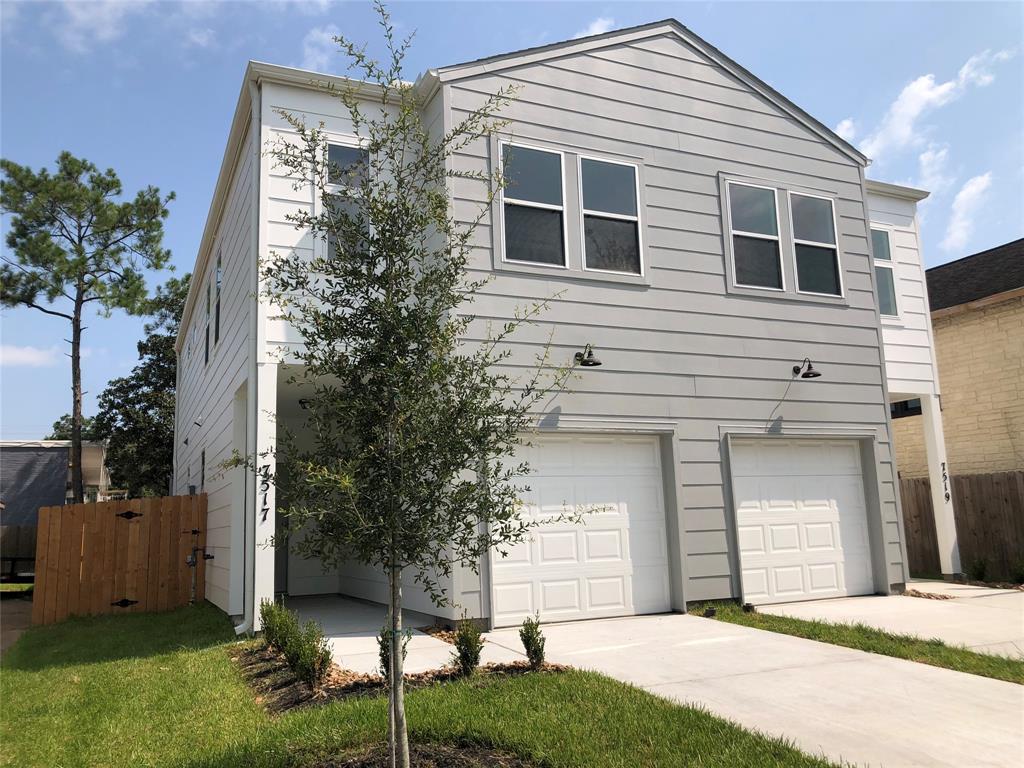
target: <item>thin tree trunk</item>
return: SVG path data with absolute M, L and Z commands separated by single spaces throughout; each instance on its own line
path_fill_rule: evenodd
M 389 761 L 390 768 L 397 768 L 396 759 L 396 751 L 394 693 L 394 686 L 391 682 L 393 678 L 395 644 L 393 640 L 393 634 L 389 634 L 389 650 L 387 674 L 389 683 L 388 688 L 388 740 L 390 756 Z M 387 620 L 387 626 L 393 633 L 393 610 L 389 609 Z
M 404 701 L 404 679 L 402 645 L 401 590 L 401 569 L 393 565 L 390 570 L 391 602 L 391 689 L 393 693 L 394 745 L 396 752 L 396 768 L 409 768 L 410 764 L 409 750 Z
M 84 491 L 82 457 L 82 392 L 80 356 L 81 348 L 83 295 L 80 286 L 76 293 L 72 323 L 71 358 L 73 407 L 72 408 L 71 455 L 72 490 L 74 503 L 82 503 L 84 499 Z

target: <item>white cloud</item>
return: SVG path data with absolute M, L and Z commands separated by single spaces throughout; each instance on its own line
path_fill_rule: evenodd
M 6 345 L 0 345 L 0 367 L 49 367 L 57 364 L 61 358 L 61 352 L 58 347 L 44 348 L 29 346 Z
M 614 19 L 610 17 L 597 17 L 589 23 L 590 24 L 573 35 L 573 39 L 606 33 L 614 27 L 615 23 Z
M 207 49 L 215 47 L 216 43 L 216 34 L 214 30 L 210 28 L 205 28 L 201 29 L 190 29 L 185 40 L 188 46 L 197 47 Z
M 856 135 L 857 131 L 855 123 L 852 118 L 844 118 L 835 128 L 835 133 L 848 142 L 852 142 Z
M 954 183 L 954 177 L 948 172 L 949 148 L 948 144 L 931 143 L 918 157 L 919 175 L 916 184 L 922 188 L 934 193 L 942 192 Z
M 334 39 L 340 32 L 335 25 L 331 24 L 326 26 L 311 29 L 303 39 L 303 55 L 301 67 L 305 69 L 321 72 L 325 72 L 329 67 L 332 58 L 338 53 L 339 49 Z
M 971 86 L 983 87 L 995 80 L 991 70 L 992 64 L 1004 62 L 1013 57 L 1013 51 L 1000 51 L 994 54 L 987 50 L 970 58 L 960 69 L 956 77 L 944 82 L 937 82 L 933 74 L 922 75 L 906 85 L 888 109 L 880 124 L 861 144 L 861 150 L 873 160 L 877 160 L 888 153 L 912 146 L 920 146 L 925 139 L 917 125 L 922 116 L 957 99 Z
M 332 0 L 270 0 L 270 7 L 277 10 L 286 11 L 296 10 L 304 15 L 318 15 L 328 10 Z
M 984 202 L 992 181 L 992 172 L 987 172 L 983 174 L 973 177 L 966 182 L 955 197 L 951 207 L 951 213 L 945 236 L 941 244 L 942 248 L 947 251 L 961 251 L 967 244 L 973 232 L 974 226 L 974 217 Z
M 62 5 L 64 12 L 64 20 L 55 25 L 56 34 L 61 42 L 69 49 L 78 53 L 88 52 L 96 43 L 108 43 L 124 35 L 126 19 L 133 14 L 142 12 L 153 0 L 63 0 Z

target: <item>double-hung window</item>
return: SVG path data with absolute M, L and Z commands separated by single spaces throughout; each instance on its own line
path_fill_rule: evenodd
M 638 275 L 642 273 L 637 168 L 631 164 L 585 158 L 580 158 L 580 176 L 584 241 L 584 263 L 585 269 Z
M 891 245 L 889 231 L 882 229 L 870 229 L 872 245 L 880 314 L 884 316 L 898 317 L 898 309 L 895 285 L 895 276 L 892 258 Z
M 328 153 L 327 182 L 323 203 L 326 212 L 336 214 L 335 223 L 327 235 L 327 256 L 333 256 L 337 247 L 335 232 L 344 229 L 342 213 L 347 217 L 349 223 L 359 223 L 361 215 L 358 199 L 365 177 L 369 170 L 369 155 L 366 149 L 348 145 L 328 144 Z
M 211 283 L 207 282 L 205 309 L 205 324 L 204 347 L 204 364 L 209 363 L 211 341 L 210 337 L 211 313 Z
M 504 258 L 509 261 L 564 267 L 566 263 L 563 168 L 562 153 L 509 144 L 502 144 L 502 156 L 504 184 L 502 192 L 504 239 Z
M 730 229 L 735 282 L 737 286 L 784 290 L 779 231 L 778 208 L 775 188 L 728 182 L 727 189 L 730 217 Z
M 795 257 L 797 288 L 798 292 L 836 296 L 843 295 L 837 244 L 833 202 L 828 198 L 790 192 L 789 197 Z

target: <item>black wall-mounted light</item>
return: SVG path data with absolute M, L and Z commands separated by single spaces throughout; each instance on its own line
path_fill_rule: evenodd
M 583 351 L 574 353 L 574 361 L 582 367 L 595 367 L 603 365 L 601 360 L 596 357 L 592 347 L 588 342 Z
M 308 399 L 303 398 L 298 400 L 299 405 L 302 410 L 308 410 L 310 403 Z
M 792 369 L 794 377 L 798 375 L 805 379 L 817 378 L 822 375 L 819 371 L 815 370 L 809 358 L 805 358 L 802 363 L 798 365 L 794 365 Z

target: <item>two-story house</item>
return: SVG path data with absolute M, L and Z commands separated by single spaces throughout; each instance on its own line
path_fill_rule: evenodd
M 488 171 L 502 162 L 518 183 L 496 200 L 477 234 L 472 273 L 494 277 L 473 306 L 480 318 L 508 319 L 519 305 L 558 294 L 536 329 L 520 334 L 511 364 L 529 360 L 553 327 L 555 351 L 567 361 L 590 345 L 602 364 L 581 369 L 581 379 L 537 418 L 541 433 L 528 455 L 533 468 L 524 514 L 535 515 L 565 503 L 599 505 L 606 510 L 573 524 L 543 527 L 506 557 L 489 556 L 476 574 L 463 569 L 445 585 L 458 607 L 437 609 L 415 589 L 406 590 L 406 606 L 450 619 L 466 612 L 502 627 L 538 610 L 545 621 L 685 610 L 686 601 L 735 597 L 754 604 L 897 591 L 909 580 L 891 445 L 890 399 L 932 392 L 929 350 L 907 350 L 898 387 L 885 376 L 888 338 L 901 322 L 908 338 L 927 311 L 917 271 L 915 191 L 865 182 L 866 157 L 772 88 L 674 20 L 427 71 L 415 82 L 426 125 L 439 134 L 504 84 L 521 85 L 502 137 L 477 140 L 451 161 L 463 168 Z M 175 490 L 209 493 L 207 597 L 250 629 L 259 600 L 276 595 L 338 594 L 383 601 L 384 577 L 353 563 L 330 569 L 266 543 L 275 530 L 275 489 L 255 472 L 214 470 L 234 451 L 260 457 L 274 445 L 278 423 L 301 423 L 301 405 L 277 351 L 301 340 L 258 300 L 257 258 L 276 253 L 298 258 L 324 246 L 286 220 L 289 211 L 321 205 L 310 188 L 295 189 L 263 150 L 290 129 L 275 110 L 285 109 L 322 123 L 338 148 L 359 146 L 343 106 L 310 81 L 345 83 L 342 78 L 251 62 L 245 74 L 180 328 Z M 483 200 L 480 185 L 456 180 L 452 189 L 454 211 L 467 216 Z M 889 254 L 879 252 L 877 229 L 888 236 Z M 482 338 L 483 326 L 472 326 L 467 343 Z

